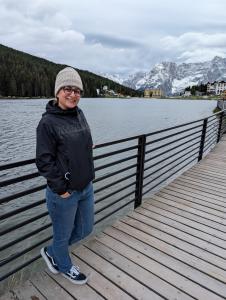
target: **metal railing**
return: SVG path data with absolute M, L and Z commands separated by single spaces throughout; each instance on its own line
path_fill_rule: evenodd
M 218 142 L 226 131 L 226 118 L 224 110 L 209 117 L 147 134 L 132 137 L 102 144 L 96 145 L 94 151 L 94 157 L 96 177 L 94 181 L 95 201 L 95 225 L 132 204 L 135 208 L 141 205 L 143 196 L 154 192 L 174 178 L 180 173 L 202 159 L 205 154 Z M 43 196 L 43 191 L 46 186 L 45 182 L 39 175 L 35 166 L 35 159 L 31 159 L 0 166 L 0 176 L 7 179 L 0 182 L 1 192 L 3 196 L 0 200 L 1 213 L 0 246 L 1 255 L 0 266 L 2 268 L 1 281 L 40 258 L 39 248 L 52 238 L 51 225 Z

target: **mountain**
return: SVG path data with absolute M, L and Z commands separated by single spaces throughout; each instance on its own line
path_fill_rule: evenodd
M 143 90 L 147 88 L 161 88 L 166 95 L 179 94 L 184 91 L 186 87 L 194 85 L 204 84 L 208 82 L 219 81 L 223 80 L 226 81 L 226 58 L 222 58 L 217 56 L 210 61 L 199 63 L 186 63 L 178 64 L 171 62 L 164 62 L 157 64 L 148 72 L 139 72 L 128 76 L 128 78 L 124 80 L 120 80 L 121 84 L 132 88 L 138 90 Z
M 49 61 L 5 46 L 0 44 L 0 97 L 6 97 L 10 96 L 21 97 L 52 97 L 53 95 L 56 74 L 63 68 L 67 66 L 65 65 L 57 64 Z M 125 95 L 136 96 L 140 96 L 141 93 L 139 92 L 108 79 L 87 71 L 77 69 L 82 79 L 84 87 L 84 97 L 97 97 L 97 89 L 101 89 L 105 85 L 116 92 Z

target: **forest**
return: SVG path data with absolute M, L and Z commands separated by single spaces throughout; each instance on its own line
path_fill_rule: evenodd
M 54 97 L 54 87 L 56 74 L 63 68 L 67 65 L 57 64 L 49 61 L 45 59 L 34 56 L 5 46 L 0 44 L 0 97 Z M 102 90 L 103 86 L 106 86 L 110 89 L 114 90 L 115 92 L 125 96 L 140 96 L 141 93 L 130 88 L 128 88 L 106 78 L 97 75 L 88 71 L 76 69 L 79 73 L 82 79 L 84 87 L 84 97 L 97 97 L 97 89 Z

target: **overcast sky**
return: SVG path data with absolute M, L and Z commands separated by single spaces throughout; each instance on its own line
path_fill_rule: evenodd
M 148 71 L 157 63 L 164 61 L 171 61 L 179 63 L 186 62 L 196 62 L 210 60 L 216 55 L 226 57 L 226 0 L 105 0 L 63 0 L 0 0 L 0 43 L 13 48 L 59 63 L 70 65 L 74 67 L 95 72 L 101 72 L 129 74 L 139 71 Z

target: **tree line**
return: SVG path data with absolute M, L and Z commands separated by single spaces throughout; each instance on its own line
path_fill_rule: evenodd
M 190 91 L 191 93 L 191 95 L 196 95 L 196 92 L 199 92 L 203 94 L 204 95 L 206 95 L 207 91 L 207 84 L 199 84 L 201 85 L 196 85 L 190 86 L 185 88 L 185 91 Z
M 1 45 L 0 46 L 0 97 L 6 97 L 10 96 L 19 97 L 54 97 L 54 87 L 56 74 L 63 68 L 67 66 L 65 65 L 57 64 L 41 58 Z M 131 96 L 140 96 L 141 93 L 132 89 L 125 87 L 108 79 L 87 71 L 77 69 L 82 79 L 84 87 L 84 97 L 97 97 L 97 89 L 101 89 L 104 85 L 118 93 Z

